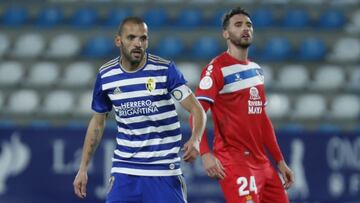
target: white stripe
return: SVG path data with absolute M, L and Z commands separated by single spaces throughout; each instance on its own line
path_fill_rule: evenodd
M 116 64 L 118 64 L 118 58 L 114 58 L 116 59 L 113 59 L 109 61 L 100 67 L 100 73 L 109 68 L 112 67 Z
M 178 176 L 177 176 L 181 184 L 181 189 L 183 198 L 185 202 L 186 203 L 187 203 L 187 189 L 186 184 L 184 178 L 180 175 Z
M 172 159 L 167 159 L 161 160 L 150 162 L 136 162 L 123 160 L 112 158 L 112 161 L 115 162 L 123 162 L 127 163 L 140 164 L 168 164 L 179 162 L 181 161 L 181 158 L 179 157 Z
M 111 173 L 122 173 L 131 175 L 146 176 L 170 176 L 181 175 L 182 173 L 181 169 L 180 168 L 175 170 L 148 170 L 136 169 L 126 168 L 114 167 L 111 169 Z
M 134 91 L 130 92 L 123 92 L 119 94 L 110 94 L 107 96 L 109 96 L 111 100 L 116 100 L 127 99 L 141 97 L 149 96 L 164 95 L 168 93 L 167 89 L 156 89 L 152 91 L 151 92 L 147 90 Z
M 212 103 L 214 103 L 214 100 L 210 98 L 201 96 L 197 96 L 199 97 L 195 97 L 199 100 L 204 100 L 208 101 Z
M 152 64 L 148 64 L 143 70 L 165 70 L 169 68 L 166 66 L 156 65 Z
M 262 80 L 261 81 L 260 76 L 256 76 L 247 79 L 225 85 L 221 91 L 220 90 L 220 94 L 230 93 L 233 92 L 244 89 L 259 85 L 264 84 Z
M 124 72 L 120 70 L 122 69 L 117 68 L 119 69 L 113 69 L 107 72 L 100 77 L 103 78 L 111 76 L 116 75 L 123 73 Z
M 154 115 L 146 116 L 142 116 L 144 115 L 133 117 L 127 118 L 123 118 L 119 117 L 116 113 L 115 116 L 116 120 L 119 122 L 126 124 L 136 123 L 146 121 L 152 121 L 161 120 L 167 118 L 173 117 L 178 115 L 176 111 L 177 110 L 172 110 L 174 111 L 170 111 Z
M 243 71 L 250 69 L 258 69 L 260 68 L 256 63 L 250 62 L 248 65 L 236 64 L 224 67 L 221 70 L 223 74 L 224 78 L 225 77 L 232 74 Z
M 149 79 L 151 78 L 155 79 L 155 82 L 166 82 L 166 80 L 167 76 L 159 76 L 157 77 L 143 77 L 127 79 L 116 81 L 108 83 L 102 85 L 102 89 L 105 90 L 111 88 L 124 86 L 138 84 L 146 84 Z
M 117 138 L 117 144 L 122 146 L 133 147 L 142 147 L 154 145 L 158 145 L 170 143 L 173 143 L 181 140 L 182 137 L 180 133 L 179 135 L 169 137 L 161 138 L 150 139 L 142 141 L 131 141 L 123 139 Z
M 130 157 L 137 158 L 147 158 L 160 157 L 164 157 L 170 154 L 176 154 L 179 152 L 180 148 L 181 147 L 174 147 L 174 148 L 167 150 L 163 150 L 147 152 L 139 152 L 131 153 L 123 152 L 117 149 L 113 152 L 117 155 L 124 158 L 132 158 Z
M 157 127 L 151 126 L 143 128 L 135 129 L 129 130 L 131 129 L 126 129 L 119 127 L 118 128 L 118 132 L 123 133 L 129 135 L 139 135 L 148 134 L 152 132 L 156 132 L 160 133 L 164 131 L 168 131 L 173 130 L 179 128 L 180 128 L 180 123 L 178 122 L 168 125 L 165 125 Z

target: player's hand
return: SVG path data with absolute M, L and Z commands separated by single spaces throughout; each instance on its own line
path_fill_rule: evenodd
M 208 176 L 212 178 L 217 178 L 224 179 L 226 175 L 225 172 L 225 170 L 221 163 L 213 154 L 209 152 L 202 155 L 202 157 L 203 165 L 206 171 Z
M 195 139 L 191 138 L 184 144 L 184 145 L 182 150 L 184 151 L 183 160 L 190 163 L 194 161 L 199 153 L 199 144 Z
M 79 170 L 77 174 L 73 183 L 74 189 L 74 191 L 77 196 L 81 198 L 85 198 L 86 196 L 86 187 L 88 179 L 87 173 L 88 172 Z
M 291 169 L 289 168 L 284 160 L 280 160 L 278 164 L 278 168 L 284 180 L 284 185 L 285 189 L 286 189 L 290 188 L 292 184 L 293 184 L 295 180 L 294 175 Z

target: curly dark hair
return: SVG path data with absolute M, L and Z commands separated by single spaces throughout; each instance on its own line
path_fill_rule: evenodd
M 227 29 L 228 25 L 229 25 L 229 21 L 231 17 L 238 14 L 242 14 L 250 18 L 250 16 L 248 12 L 244 9 L 240 7 L 235 7 L 237 8 L 232 9 L 226 13 L 224 15 L 222 19 L 222 26 L 224 30 Z

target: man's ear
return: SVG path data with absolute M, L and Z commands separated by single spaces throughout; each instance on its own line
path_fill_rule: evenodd
M 118 35 L 117 35 L 114 40 L 116 46 L 119 47 L 121 46 L 121 37 Z
M 229 34 L 227 30 L 223 30 L 223 34 L 222 32 L 224 38 L 227 40 L 229 38 Z

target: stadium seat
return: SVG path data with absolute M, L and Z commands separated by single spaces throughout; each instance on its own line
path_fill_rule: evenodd
M 333 47 L 333 51 L 328 55 L 329 60 L 334 61 L 344 62 L 355 61 L 359 59 L 360 57 L 360 41 L 358 38 L 344 37 L 345 38 L 341 38 L 334 43 Z
M 13 6 L 8 8 L 4 11 L 4 13 L 2 18 L 3 20 L 3 25 L 10 26 L 18 26 L 26 24 L 29 17 L 28 11 L 23 7 L 17 6 Z
M 9 50 L 10 44 L 10 40 L 7 35 L 0 33 L 0 58 L 7 54 Z
M 5 101 L 4 103 L 5 99 L 5 96 L 0 89 L 0 111 L 1 113 L 3 108 L 4 110 L 4 105 Z
M 306 95 L 302 95 L 297 98 L 294 111 L 292 115 L 294 118 L 301 119 L 321 119 L 324 115 L 326 111 L 326 102 L 322 95 L 316 94 L 304 94 Z
M 221 50 L 220 49 L 219 43 L 217 39 L 210 37 L 205 36 L 198 39 L 194 42 L 192 43 L 192 47 L 191 56 L 189 56 L 199 60 L 201 59 L 203 60 L 207 60 L 219 54 Z
M 176 26 L 188 28 L 200 26 L 203 22 L 203 15 L 201 10 L 192 8 L 193 9 L 185 9 L 181 10 L 177 17 L 176 23 L 178 25 Z
M 115 55 L 113 51 L 115 50 L 115 47 L 113 39 L 103 36 L 95 36 L 97 37 L 90 38 L 86 43 L 83 49 L 83 55 L 86 57 L 94 57 L 98 58 L 107 57 L 111 57 Z
M 265 47 L 263 51 L 261 59 L 262 58 L 263 60 L 272 61 L 285 60 L 290 58 L 291 54 L 291 47 L 290 43 L 287 38 L 277 37 L 272 37 L 274 38 L 270 38 L 265 44 Z
M 34 113 L 37 109 L 38 108 L 40 99 L 36 91 L 32 90 L 28 90 L 22 89 L 23 90 L 18 90 L 13 92 L 9 97 L 8 104 L 6 108 L 8 113 L 13 114 L 23 115 L 26 114 L 30 114 Z
M 318 24 L 321 28 L 328 29 L 335 29 L 339 28 L 339 29 L 343 27 L 345 23 L 345 19 L 346 20 L 343 12 L 339 10 L 325 10 L 327 11 L 323 12 L 319 18 L 319 20 Z
M 302 9 L 292 9 L 287 11 L 283 17 L 282 25 L 287 28 L 304 28 L 309 26 L 309 15 L 307 11 Z
M 60 69 L 56 63 L 52 62 L 40 62 L 33 64 L 27 77 L 27 84 L 31 86 L 36 86 L 49 87 L 55 84 L 57 81 L 59 77 L 60 73 Z
M 348 33 L 352 33 L 357 34 L 355 33 L 360 33 L 360 9 L 358 9 L 358 10 L 354 12 L 349 23 L 349 24 L 346 25 L 346 28 L 345 28 Z
M 25 70 L 23 66 L 23 65 L 18 62 L 14 62 L 11 61 L 7 62 L 2 62 L 0 65 L 0 86 L 14 86 L 19 85 L 22 80 L 24 75 L 25 75 Z
M 56 36 L 50 41 L 49 47 L 45 55 L 48 57 L 53 58 L 65 58 L 74 57 L 80 50 L 81 46 L 80 41 L 75 35 L 71 34 L 60 34 Z
M 42 27 L 52 27 L 58 25 L 63 22 L 64 18 L 63 10 L 59 7 L 46 7 L 48 8 L 43 8 L 38 15 L 37 19 L 36 20 L 37 25 L 38 25 Z
M 264 28 L 272 26 L 274 26 L 274 19 L 273 14 L 271 9 L 259 9 L 252 12 L 251 17 L 253 24 L 254 28 Z
M 168 13 L 167 13 L 166 9 L 160 8 L 152 8 L 147 10 L 146 10 L 143 16 L 144 21 L 146 22 L 149 27 L 150 31 L 152 29 L 160 28 L 168 25 L 169 17 Z
M 185 62 L 181 63 L 178 63 L 177 65 L 178 69 L 182 72 L 185 78 L 188 82 L 188 84 L 194 91 L 197 86 L 198 86 L 200 79 L 201 70 L 202 70 L 200 66 L 195 63 Z
M 350 72 L 350 78 L 349 82 L 347 86 L 348 87 L 351 89 L 356 90 L 360 90 L 360 66 L 353 66 L 355 67 L 351 67 Z
M 74 101 L 74 97 L 69 91 L 59 90 L 56 90 L 49 92 L 44 99 L 44 105 L 43 103 L 42 113 L 55 115 L 64 114 L 68 114 L 73 111 Z
M 39 56 L 43 53 L 45 46 L 45 41 L 41 35 L 40 34 L 32 33 L 28 33 L 20 36 L 15 42 L 14 48 L 12 54 L 13 56 L 21 58 L 35 58 Z
M 88 27 L 92 26 L 96 24 L 98 19 L 98 14 L 96 9 L 87 7 L 81 7 L 83 8 L 78 8 L 72 15 L 70 20 L 71 25 L 72 25 L 77 28 L 81 28 Z
M 84 87 L 95 82 L 95 78 L 94 71 L 97 70 L 91 63 L 87 62 L 75 62 L 70 64 L 69 64 L 67 68 L 65 69 L 64 76 L 61 82 L 61 85 L 69 87 Z
M 278 79 L 276 84 L 276 88 L 285 90 L 288 89 L 300 89 L 305 88 L 309 81 L 310 76 L 306 67 L 302 65 L 285 65 L 278 73 Z
M 267 88 L 271 88 L 275 81 L 274 80 L 274 76 L 273 69 L 268 65 L 260 65 L 262 69 L 264 74 L 264 80 L 266 89 Z
M 116 26 L 116 27 L 119 26 L 122 21 L 127 17 L 132 15 L 132 10 L 130 9 L 120 8 L 116 8 L 118 9 L 111 9 L 109 12 L 109 13 L 106 18 L 106 25 L 111 27 Z
M 290 135 L 295 136 L 304 134 L 305 130 L 305 126 L 299 123 L 285 123 L 285 124 L 277 128 L 276 131 L 277 134 Z
M 341 133 L 341 129 L 337 126 L 333 124 L 325 123 L 321 124 L 318 124 L 320 125 L 316 127 L 314 131 L 315 134 L 318 135 L 325 135 L 329 136 L 338 135 Z
M 162 57 L 172 59 L 178 57 L 180 57 L 183 52 L 185 48 L 184 43 L 181 39 L 181 38 L 174 36 L 168 36 L 166 37 L 161 39 L 158 43 L 156 48 L 155 53 L 161 56 Z
M 88 116 L 92 114 L 93 112 L 92 108 L 91 110 L 92 96 L 92 91 L 87 91 L 83 93 L 78 97 L 78 101 L 76 103 L 74 113 L 75 113 L 74 116 Z
M 348 94 L 346 95 L 337 95 L 333 100 L 331 104 L 331 109 L 330 113 L 332 118 L 335 119 L 358 119 L 360 116 L 360 101 L 359 97 L 355 95 Z
M 345 85 L 345 74 L 342 68 L 338 66 L 334 65 L 325 65 L 321 67 L 320 67 L 315 71 L 314 76 L 314 81 L 312 85 L 312 88 L 322 90 L 336 90 Z
M 278 93 L 272 93 L 267 96 L 267 102 L 266 111 L 270 118 L 280 119 L 285 117 L 289 114 L 290 110 L 290 101 L 288 97 L 284 94 Z
M 320 38 L 310 37 L 312 38 L 307 38 L 300 42 L 299 54 L 298 55 L 300 60 L 309 61 L 316 61 L 323 60 L 323 59 L 325 56 L 326 49 L 325 44 Z
M 224 9 L 220 9 L 220 10 L 213 11 L 215 12 L 213 13 L 211 19 L 210 17 L 209 25 L 212 26 L 216 27 L 217 28 L 221 28 L 222 26 L 222 19 L 223 15 L 228 11 Z

